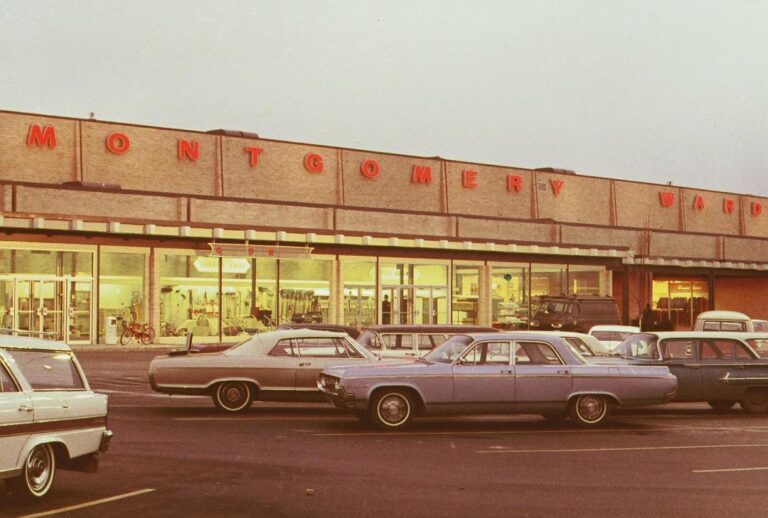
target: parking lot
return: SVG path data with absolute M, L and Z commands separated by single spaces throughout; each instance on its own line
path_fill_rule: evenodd
M 256 404 L 242 416 L 218 414 L 209 398 L 173 397 L 152 393 L 146 380 L 146 366 L 154 352 L 77 352 L 94 387 L 110 395 L 109 425 L 116 434 L 109 452 L 103 457 L 98 475 L 60 471 L 53 492 L 41 502 L 22 504 L 0 498 L 0 513 L 4 516 L 47 515 L 96 516 L 540 516 L 765 516 L 765 489 L 768 485 L 768 417 L 743 415 L 737 407 L 728 414 L 716 414 L 705 404 L 676 404 L 616 414 L 607 426 L 590 431 L 548 422 L 537 416 L 433 418 L 419 419 L 407 433 L 380 433 L 329 406 L 318 404 Z

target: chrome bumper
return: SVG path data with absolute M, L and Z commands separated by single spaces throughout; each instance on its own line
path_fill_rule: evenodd
M 106 453 L 109 447 L 111 440 L 113 436 L 113 432 L 110 430 L 105 430 L 102 436 L 99 448 L 99 453 Z

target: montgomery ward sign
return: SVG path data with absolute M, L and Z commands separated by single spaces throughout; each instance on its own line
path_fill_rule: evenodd
M 290 259 L 312 259 L 311 255 L 313 248 L 305 246 L 288 246 L 266 245 L 239 244 L 223 243 L 209 243 L 211 250 L 208 257 L 234 257 L 257 258 Z

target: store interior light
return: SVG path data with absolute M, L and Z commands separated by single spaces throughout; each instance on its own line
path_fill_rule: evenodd
M 223 263 L 222 265 L 223 273 L 240 274 L 248 272 L 251 266 L 249 259 L 243 258 L 223 258 Z M 202 273 L 218 273 L 219 269 L 219 258 L 215 257 L 198 256 L 193 263 L 195 268 Z

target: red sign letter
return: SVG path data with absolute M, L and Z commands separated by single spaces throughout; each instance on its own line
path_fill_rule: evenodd
M 727 213 L 733 213 L 735 209 L 735 202 L 734 200 L 729 198 L 725 198 L 723 201 L 723 211 Z
M 700 210 L 704 208 L 704 200 L 702 196 L 697 194 L 694 198 L 693 207 L 694 209 L 698 209 Z
M 27 141 L 27 146 L 33 145 L 33 144 L 41 147 L 45 145 L 52 148 L 56 148 L 56 143 L 55 128 L 52 126 L 47 126 L 42 130 L 39 125 L 34 124 L 30 126 Z
M 250 163 L 249 161 L 251 167 L 258 165 L 258 161 L 259 157 L 263 150 L 262 148 L 252 147 L 248 147 L 244 147 L 244 151 L 250 154 Z
M 752 216 L 757 216 L 761 215 L 763 210 L 762 206 L 760 202 L 752 202 L 751 207 L 751 212 Z
M 113 133 L 107 136 L 106 142 L 106 146 L 109 151 L 115 154 L 122 154 L 129 150 L 130 146 L 130 141 L 128 137 L 124 134 L 120 133 Z
M 659 196 L 661 205 L 664 207 L 670 207 L 674 202 L 674 193 L 670 192 L 659 192 Z
M 432 181 L 432 175 L 430 166 L 414 165 L 412 171 L 412 177 L 411 179 L 412 183 L 421 183 L 430 184 Z
M 470 189 L 474 189 L 477 185 L 477 175 L 478 175 L 477 171 L 471 170 L 463 170 L 463 187 Z
M 197 161 L 199 157 L 199 141 L 194 141 L 190 142 L 185 140 L 178 140 L 178 159 L 180 160 L 189 159 L 193 161 Z
M 380 166 L 378 162 L 374 160 L 368 160 L 362 161 L 360 169 L 362 175 L 368 178 L 373 178 L 377 177 L 380 171 Z
M 304 166 L 306 170 L 312 173 L 321 173 L 323 170 L 323 161 L 322 157 L 318 154 L 310 153 L 305 156 L 304 161 Z
M 561 189 L 564 184 L 564 180 L 554 179 L 550 179 L 550 184 L 553 190 L 555 196 L 559 196 Z
M 514 191 L 517 192 L 522 192 L 522 176 L 508 175 L 507 180 L 507 190 L 510 192 Z

